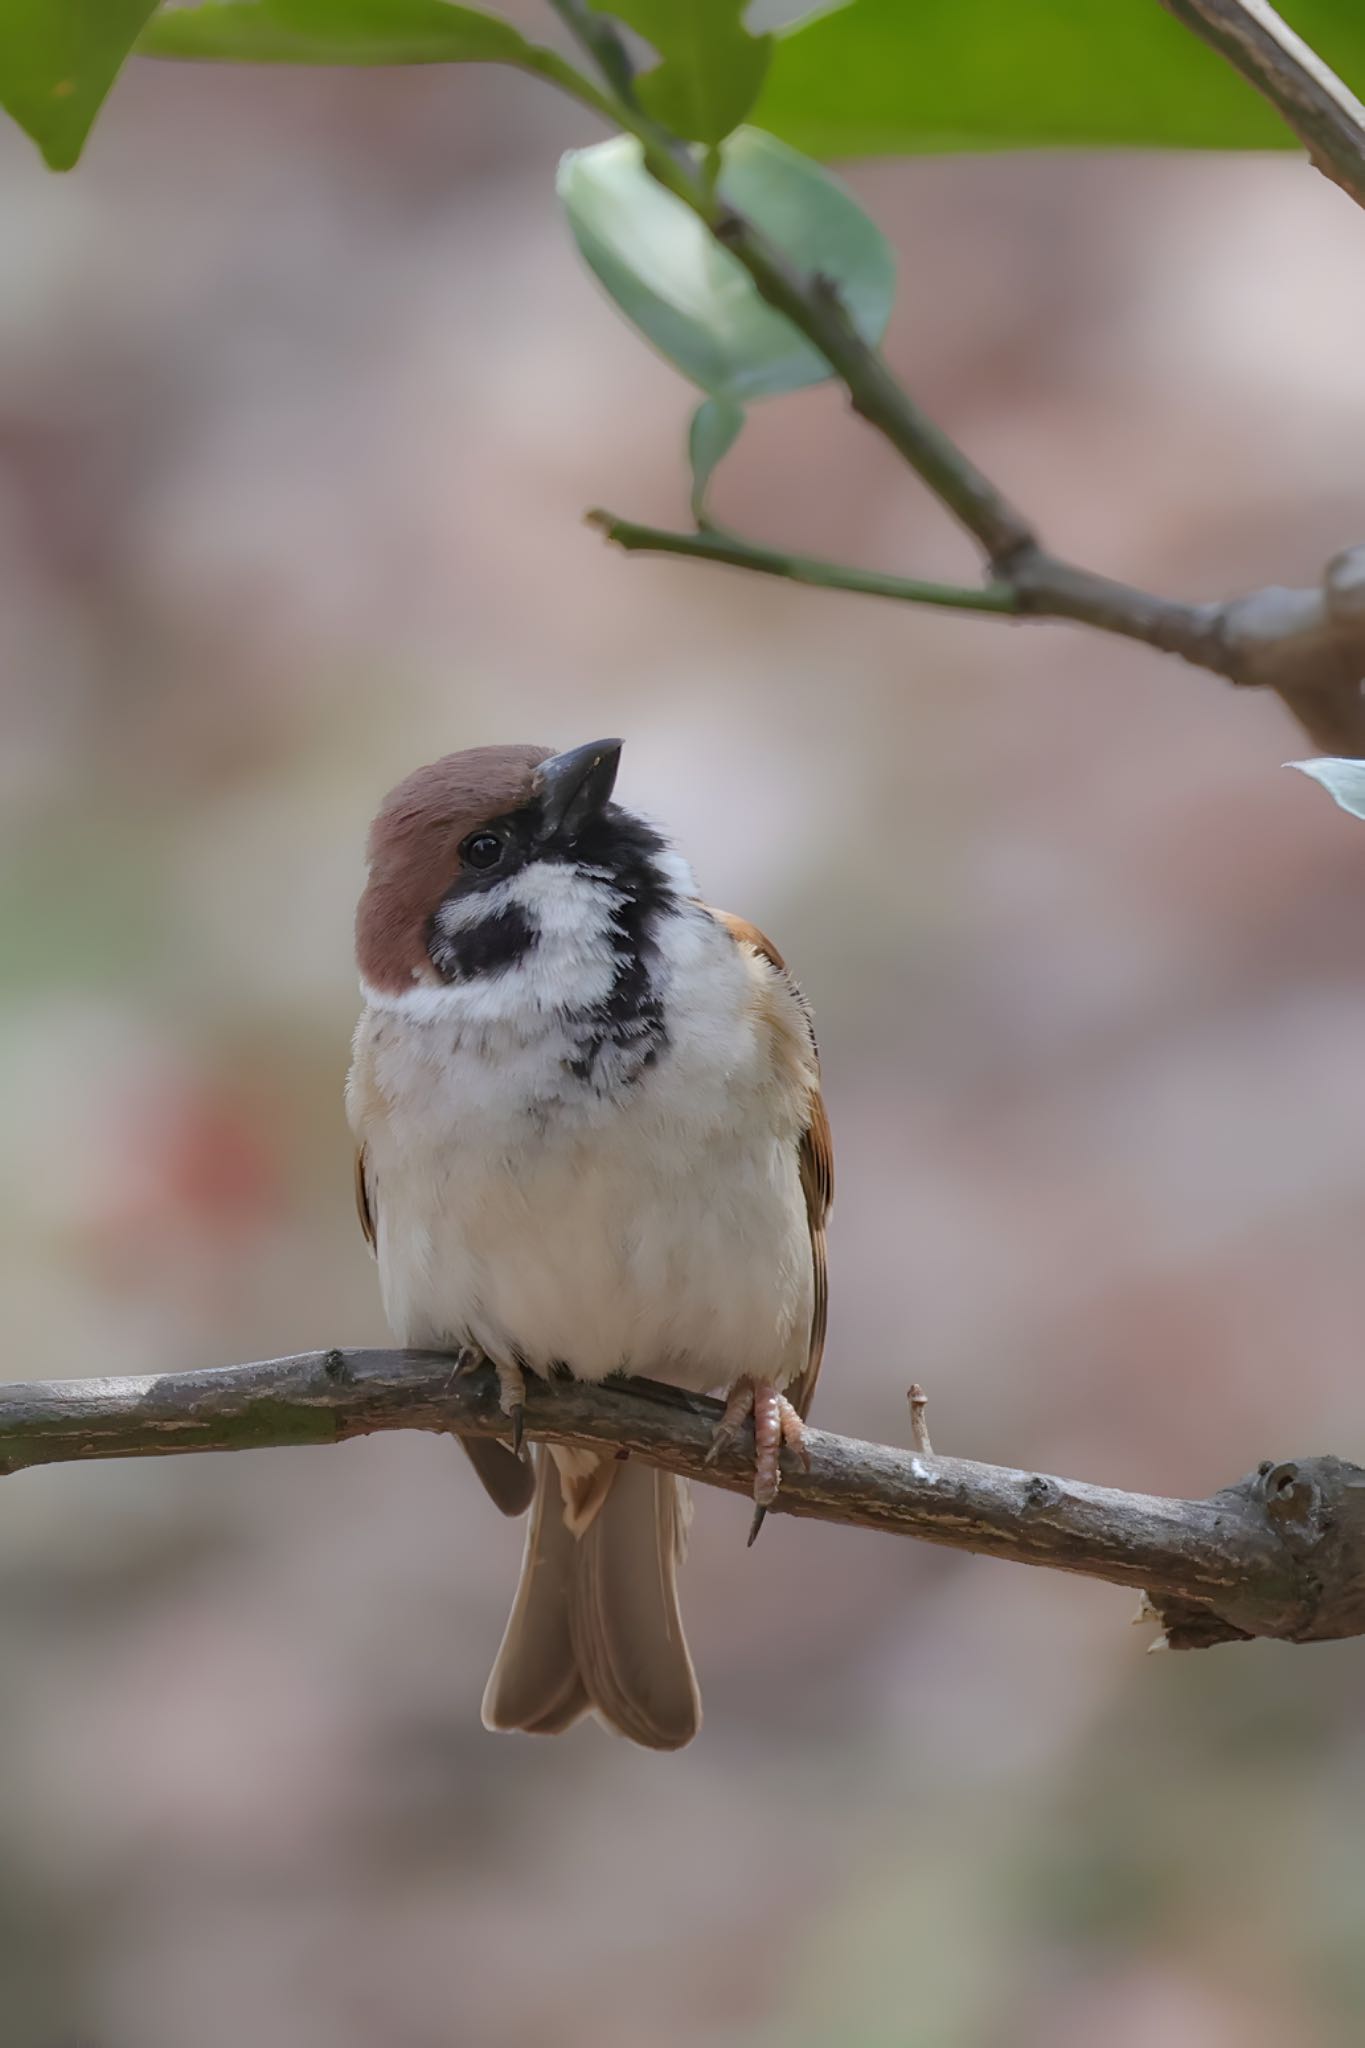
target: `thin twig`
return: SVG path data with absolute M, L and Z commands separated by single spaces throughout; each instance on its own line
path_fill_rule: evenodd
M 932 1445 L 927 1424 L 927 1395 L 920 1383 L 912 1383 L 908 1393 L 910 1412 L 912 1449 L 922 1456 L 933 1456 Z
M 1263 1467 L 1240 1484 L 1202 1502 L 1138 1494 L 808 1431 L 809 1467 L 786 1471 L 776 1510 L 1074 1572 L 1148 1591 L 1174 1646 L 1192 1646 L 1262 1635 L 1298 1641 L 1365 1633 L 1365 1471 L 1329 1458 Z M 509 1427 L 491 1368 L 461 1371 L 447 1355 L 408 1351 L 334 1350 L 202 1372 L 0 1386 L 0 1473 L 73 1460 L 338 1442 L 379 1430 L 405 1428 L 506 1437 Z M 608 1385 L 529 1383 L 524 1428 L 531 1439 L 634 1455 L 697 1481 L 745 1494 L 752 1485 L 752 1437 L 706 1462 L 721 1404 L 644 1381 Z
M 912 603 L 986 613 L 1018 613 L 1024 608 L 1018 593 L 1001 582 L 972 587 L 897 577 L 817 558 L 764 547 L 710 526 L 691 533 L 653 528 L 623 519 L 608 511 L 596 509 L 585 515 L 586 521 L 627 552 L 664 553 L 718 563 L 819 588 L 837 589 Z
M 766 546 L 710 526 L 691 533 L 651 527 L 599 509 L 587 514 L 588 522 L 625 551 L 696 559 L 815 587 L 838 589 L 903 602 L 971 612 L 1072 621 L 1170 653 L 1242 686 L 1275 688 L 1323 752 L 1345 755 L 1365 752 L 1365 705 L 1357 678 L 1365 674 L 1365 617 L 1337 602 L 1332 580 L 1340 562 L 1330 565 L 1321 590 L 1267 588 L 1224 603 L 1184 604 L 1095 574 L 1037 549 L 998 565 L 993 580 L 976 588 L 903 578 Z
M 1266 0 L 1160 0 L 1169 13 L 1218 52 L 1273 105 L 1303 143 L 1314 165 L 1361 206 L 1365 206 L 1365 108 L 1325 61 L 1298 36 Z
M 995 568 L 1037 544 L 1031 522 L 911 398 L 893 375 L 879 350 L 860 336 L 833 282 L 820 274 L 801 274 L 747 217 L 722 200 L 708 222 L 716 236 L 748 272 L 761 296 L 811 341 L 842 379 L 855 411 L 886 438 L 930 490 L 978 542 Z

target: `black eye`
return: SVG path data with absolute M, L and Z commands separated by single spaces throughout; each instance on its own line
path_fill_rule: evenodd
M 504 851 L 503 843 L 498 836 L 490 832 L 478 832 L 467 839 L 460 848 L 461 857 L 466 865 L 478 871 L 487 871 L 499 862 Z

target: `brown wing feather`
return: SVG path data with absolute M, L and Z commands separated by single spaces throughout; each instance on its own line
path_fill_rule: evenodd
M 826 1333 L 828 1304 L 828 1277 L 826 1223 L 833 1201 L 833 1154 L 830 1127 L 818 1087 L 811 1095 L 811 1121 L 801 1140 L 800 1160 L 802 1184 L 805 1191 L 814 1269 L 814 1301 L 808 1364 L 799 1381 L 788 1390 L 788 1397 L 803 1418 L 808 1414 L 822 1360 Z
M 354 1190 L 356 1209 L 362 1232 L 372 1252 L 377 1252 L 377 1238 L 376 1223 L 367 1176 L 367 1155 L 363 1146 L 359 1146 L 354 1153 Z
M 785 1392 L 803 1418 L 808 1413 L 820 1369 L 826 1333 L 828 1298 L 826 1223 L 834 1200 L 833 1151 L 830 1127 L 817 1081 L 808 1098 L 808 1121 L 800 1139 L 800 1175 L 806 1203 L 814 1273 L 814 1301 L 807 1366 L 801 1376 Z M 809 1033 L 812 1054 L 818 1077 L 818 1050 L 805 998 L 777 948 L 755 925 L 733 914 L 713 909 L 709 913 L 728 930 L 737 943 L 750 949 L 768 961 L 796 995 Z

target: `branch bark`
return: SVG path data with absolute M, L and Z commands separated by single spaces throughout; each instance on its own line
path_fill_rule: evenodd
M 1160 0 L 1169 13 L 1218 52 L 1272 104 L 1303 143 L 1314 165 L 1361 206 L 1365 206 L 1365 107 L 1319 55 L 1298 36 L 1266 0 Z
M 1330 1457 L 1262 1465 L 1246 1479 L 1206 1500 L 1167 1499 L 812 1432 L 810 1470 L 788 1469 L 774 1511 L 912 1537 L 992 1556 L 1077 1573 L 1146 1591 L 1172 1647 L 1195 1647 L 1262 1636 L 1299 1642 L 1365 1634 L 1365 1470 Z M 413 1351 L 331 1350 L 208 1371 L 0 1386 L 0 1473 L 78 1460 L 341 1442 L 376 1431 L 408 1428 L 476 1436 L 507 1436 L 495 1375 L 485 1366 L 470 1371 L 449 1355 Z M 752 1481 L 752 1442 L 705 1463 L 721 1404 L 647 1381 L 627 1380 L 604 1385 L 529 1383 L 525 1432 L 532 1439 L 637 1456 L 698 1482 L 746 1494 Z

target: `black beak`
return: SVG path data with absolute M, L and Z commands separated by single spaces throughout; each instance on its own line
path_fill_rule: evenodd
M 619 765 L 622 740 L 612 738 L 584 745 L 553 756 L 541 764 L 537 772 L 546 835 L 576 833 L 588 819 L 601 810 L 611 796 Z

